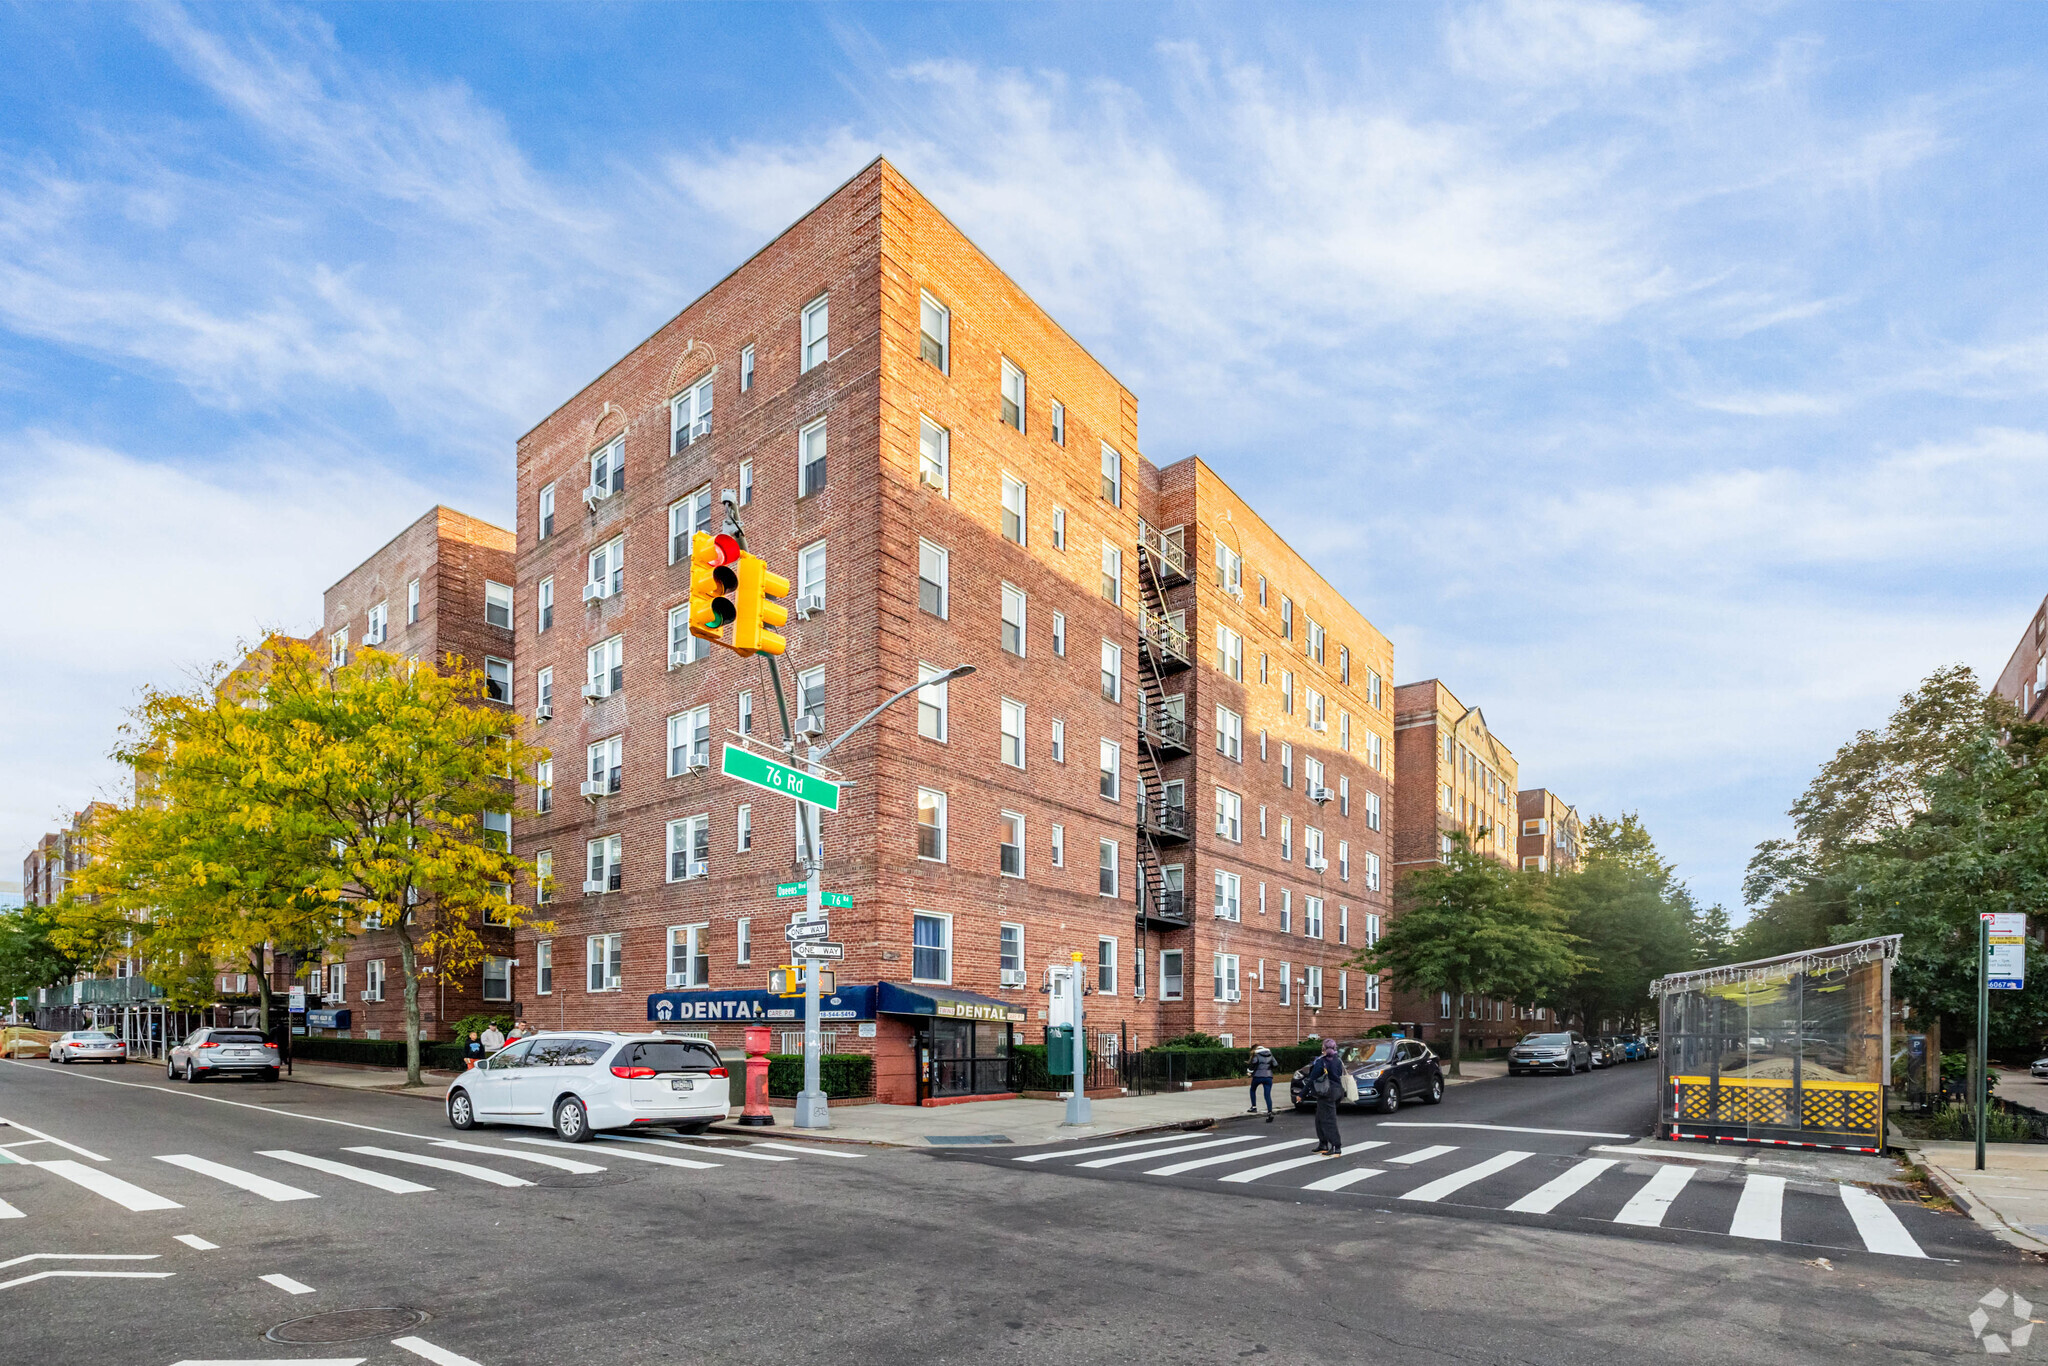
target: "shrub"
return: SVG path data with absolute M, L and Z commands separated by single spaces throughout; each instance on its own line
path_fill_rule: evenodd
M 1220 1037 L 1198 1031 L 1193 1031 L 1186 1034 L 1161 1041 L 1154 1047 L 1162 1049 L 1219 1049 L 1228 1047 Z
M 485 1013 L 479 1013 L 467 1016 L 455 1022 L 452 1028 L 453 1038 L 460 1042 L 469 1033 L 482 1034 L 487 1027 L 495 1024 L 502 1034 L 509 1034 L 514 1023 L 509 1015 Z
M 402 1068 L 406 1061 L 405 1040 L 385 1040 L 296 1037 L 291 1040 L 291 1051 L 294 1058 L 316 1061 L 331 1061 L 351 1064 Z M 463 1070 L 464 1052 L 458 1044 L 421 1041 L 421 1060 L 424 1067 L 446 1070 Z
M 873 1057 L 865 1054 L 823 1054 L 820 1058 L 820 1085 L 828 1098 L 858 1098 L 873 1094 Z M 802 1054 L 770 1054 L 769 1059 L 768 1087 L 771 1097 L 793 1098 L 802 1090 L 804 1063 Z

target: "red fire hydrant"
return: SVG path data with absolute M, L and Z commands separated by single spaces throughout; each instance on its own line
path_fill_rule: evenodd
M 774 1122 L 771 1111 L 768 1088 L 770 1029 L 762 1025 L 749 1025 L 744 1030 L 744 1048 L 746 1055 L 745 1099 L 740 1124 L 744 1126 L 772 1126 Z

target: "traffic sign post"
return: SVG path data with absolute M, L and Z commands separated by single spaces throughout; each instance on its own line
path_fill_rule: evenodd
M 1989 992 L 1994 989 L 2023 990 L 2025 967 L 2026 915 L 2010 913 L 1980 913 L 1978 968 L 1979 985 L 1975 1059 L 1972 1074 L 1975 1133 L 1975 1169 L 1981 1171 L 1986 1167 L 1985 1138 L 1989 1088 L 1988 1041 Z
M 1083 954 L 1077 951 L 1072 953 L 1069 969 L 1072 998 L 1073 1044 L 1070 1055 L 1074 1068 L 1062 1127 L 1084 1125 L 1091 1123 L 1091 1103 L 1086 1093 L 1087 1081 L 1086 1049 L 1083 1006 L 1084 982 Z

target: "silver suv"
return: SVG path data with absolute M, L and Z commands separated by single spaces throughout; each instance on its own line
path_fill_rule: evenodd
M 280 1057 L 277 1046 L 256 1029 L 205 1027 L 169 1049 L 166 1060 L 167 1078 L 195 1083 L 208 1076 L 236 1074 L 260 1076 L 266 1083 L 279 1080 Z
M 1541 1072 L 1558 1072 L 1571 1075 L 1583 1069 L 1590 1071 L 1594 1065 L 1593 1047 L 1576 1030 L 1528 1034 L 1508 1053 L 1509 1076 Z

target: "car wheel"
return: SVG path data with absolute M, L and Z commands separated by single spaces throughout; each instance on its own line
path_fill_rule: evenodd
M 1384 1088 L 1378 1106 L 1379 1113 L 1390 1114 L 1397 1112 L 1401 1105 L 1401 1098 L 1398 1085 L 1389 1085 Z
M 454 1129 L 466 1131 L 475 1127 L 476 1121 L 472 1101 L 467 1092 L 459 1089 L 450 1093 L 447 1104 L 448 1119 Z
M 196 1065 L 188 1058 L 184 1074 L 184 1081 L 189 1085 L 196 1085 L 199 1081 L 199 1076 L 196 1070 Z
M 588 1141 L 592 1136 L 586 1109 L 582 1102 L 574 1097 L 567 1097 L 557 1103 L 554 1113 L 554 1127 L 557 1134 L 563 1141 L 575 1143 Z
M 264 1071 L 262 1075 L 262 1080 L 267 1083 L 277 1083 L 280 1079 L 280 1073 L 278 1069 L 272 1068 Z
M 1424 1096 L 1424 1102 L 1432 1105 L 1441 1103 L 1444 1097 L 1445 1083 L 1440 1076 L 1433 1079 L 1429 1089 Z
M 174 1062 L 167 1058 L 166 1063 L 166 1078 L 173 1081 L 177 1080 L 177 1074 Z

